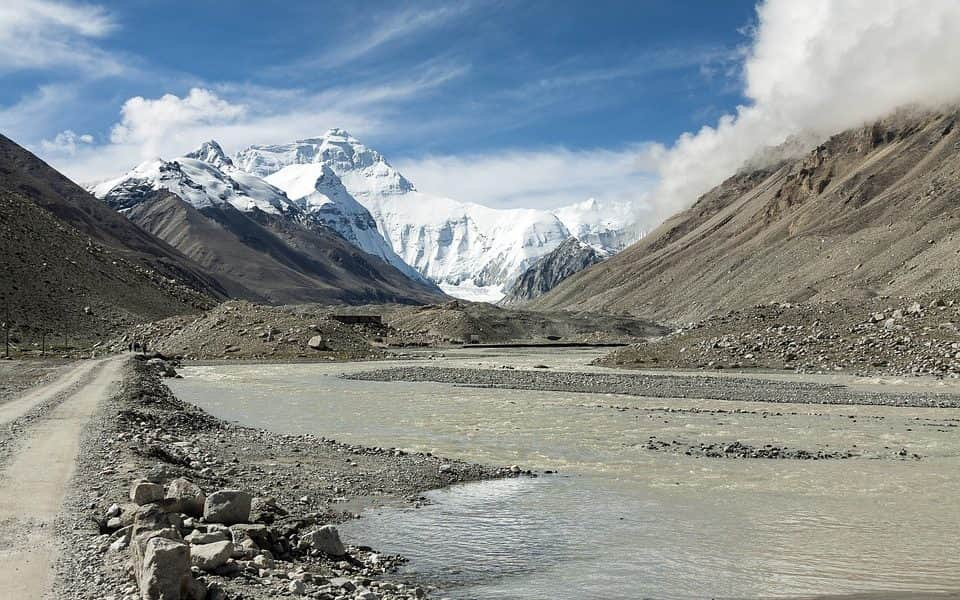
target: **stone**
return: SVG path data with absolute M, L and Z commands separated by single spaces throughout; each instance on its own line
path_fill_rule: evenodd
M 235 543 L 242 543 L 247 539 L 251 539 L 259 548 L 269 548 L 273 546 L 275 542 L 275 537 L 267 526 L 262 524 L 238 524 L 230 527 L 230 532 Z
M 305 584 L 301 581 L 297 580 L 292 580 L 288 586 L 288 591 L 293 595 L 298 596 L 303 596 L 306 592 L 306 588 Z
M 230 525 L 249 522 L 252 497 L 249 493 L 237 490 L 220 490 L 206 497 L 203 515 L 208 522 Z
M 204 544 L 210 544 L 216 542 L 231 541 L 229 537 L 225 532 L 221 531 L 206 532 L 206 533 L 195 530 L 184 538 L 186 542 L 197 545 Z
M 342 556 L 346 554 L 346 549 L 340 538 L 339 533 L 336 527 L 331 525 L 325 525 L 307 534 L 301 540 L 301 544 L 305 543 L 308 547 L 332 556 Z
M 211 571 L 223 565 L 231 558 L 233 551 L 233 544 L 229 541 L 222 541 L 205 544 L 193 545 L 190 549 L 190 561 L 193 566 L 205 571 Z
M 178 512 L 197 517 L 203 516 L 206 497 L 201 488 L 192 482 L 184 478 L 179 478 L 172 481 L 169 485 L 166 492 L 166 498 L 177 500 L 178 506 Z
M 307 346 L 312 349 L 317 350 L 327 350 L 328 346 L 321 336 L 314 336 L 309 339 Z
M 133 530 L 133 536 L 136 537 L 143 532 L 148 531 L 170 528 L 175 525 L 172 514 L 166 512 L 155 504 L 150 504 L 139 507 L 132 520 Z
M 154 536 L 144 541 L 133 544 L 135 577 L 139 588 L 141 600 L 181 600 L 188 597 L 193 584 L 190 568 L 190 547 L 182 541 L 168 539 L 161 536 Z
M 129 493 L 130 500 L 134 503 L 141 506 L 164 499 L 164 491 L 162 485 L 144 480 L 137 480 L 131 485 Z
M 270 569 L 274 568 L 275 564 L 274 559 L 265 551 L 258 555 L 253 558 L 253 563 L 260 568 L 266 569 Z

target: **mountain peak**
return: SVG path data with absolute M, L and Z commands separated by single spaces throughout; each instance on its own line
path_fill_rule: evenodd
M 343 129 L 333 127 L 320 137 L 299 140 L 288 144 L 270 145 L 253 145 L 235 154 L 235 164 L 241 170 L 260 177 L 268 177 L 291 165 L 302 164 L 325 164 L 341 179 L 352 179 L 355 186 L 351 191 L 356 197 L 373 194 L 401 194 L 415 190 L 414 185 L 388 163 L 380 153 L 366 146 Z M 364 184 L 363 189 L 356 189 L 360 184 Z
M 225 153 L 219 143 L 214 140 L 210 140 L 205 142 L 197 149 L 185 155 L 183 157 L 199 160 L 220 168 L 229 167 L 233 167 L 233 162 Z
M 338 137 L 356 141 L 356 138 L 344 129 L 338 128 L 331 128 L 324 133 L 322 137 L 325 138 Z

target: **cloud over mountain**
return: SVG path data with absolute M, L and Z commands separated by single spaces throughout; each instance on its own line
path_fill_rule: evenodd
M 877 118 L 906 105 L 933 107 L 960 99 L 960 4 L 952 0 L 930 0 L 919 4 L 892 0 L 805 0 L 766 0 L 757 7 L 757 19 L 743 71 L 744 94 L 750 102 L 695 133 L 684 134 L 663 154 L 658 167 L 660 182 L 648 199 L 654 221 L 662 219 L 692 203 L 697 197 L 730 176 L 763 147 L 778 145 L 791 136 L 808 133 L 820 138 Z

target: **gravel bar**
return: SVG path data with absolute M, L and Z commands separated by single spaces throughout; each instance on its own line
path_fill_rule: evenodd
M 872 405 L 928 408 L 960 408 L 960 395 L 937 393 L 894 393 L 859 391 L 840 385 L 805 382 L 792 382 L 747 378 L 637 374 L 551 372 L 507 369 L 500 370 L 411 366 L 367 371 L 343 376 L 349 379 L 373 381 L 434 382 L 479 387 L 584 393 L 617 394 L 658 398 L 689 398 L 752 402 L 849 405 Z

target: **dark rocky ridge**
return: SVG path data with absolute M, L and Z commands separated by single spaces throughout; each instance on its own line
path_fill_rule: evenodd
M 546 293 L 555 287 L 562 281 L 574 274 L 605 259 L 605 255 L 589 244 L 581 242 L 576 237 L 570 237 L 524 272 L 510 287 L 501 303 L 506 305 L 515 304 L 534 299 Z
M 549 372 L 525 370 L 487 370 L 435 367 L 401 367 L 368 371 L 344 376 L 355 380 L 434 382 L 483 387 L 629 395 L 662 398 L 688 398 L 778 403 L 897 406 L 951 408 L 960 408 L 960 396 L 946 393 L 916 393 L 902 394 L 859 391 L 839 385 L 816 383 L 780 381 L 749 378 L 719 378 L 696 375 L 683 375 Z

